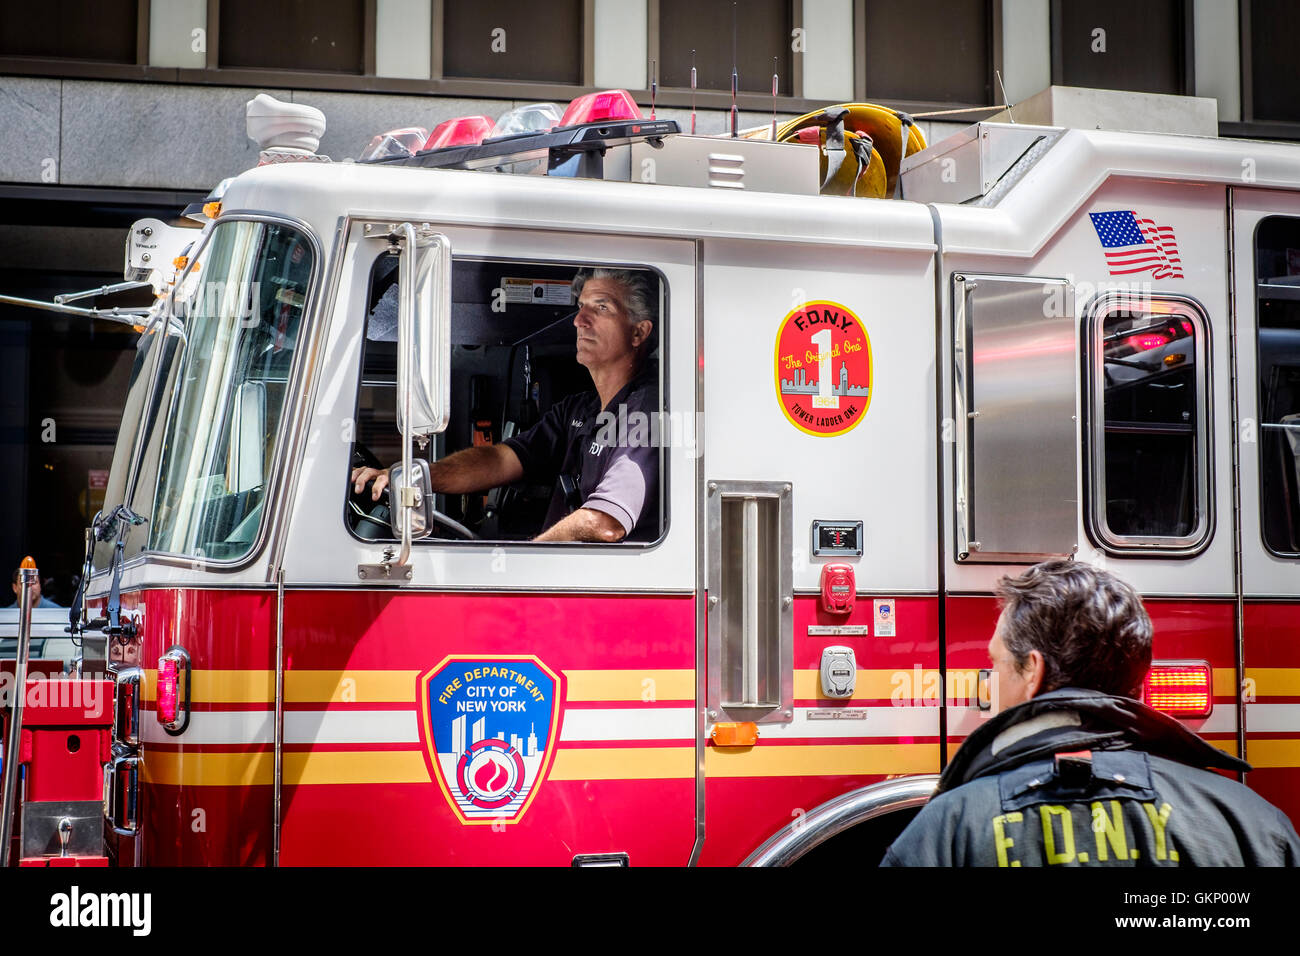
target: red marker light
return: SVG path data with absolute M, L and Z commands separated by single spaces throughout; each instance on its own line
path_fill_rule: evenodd
M 1150 706 L 1172 716 L 1182 718 L 1201 718 L 1209 716 L 1213 708 L 1211 666 L 1206 662 L 1154 662 L 1143 684 L 1143 700 Z
M 477 115 L 453 118 L 436 126 L 423 146 L 424 150 L 438 149 L 453 146 L 478 145 L 493 129 L 494 121 L 486 116 Z
M 624 90 L 607 90 L 578 97 L 571 101 L 565 111 L 558 125 L 562 127 L 606 120 L 642 119 L 643 115 L 628 92 Z
M 158 659 L 157 678 L 157 692 L 156 696 L 157 708 L 156 715 L 159 723 L 170 724 L 176 721 L 178 712 L 179 682 L 177 661 L 170 657 L 163 657 Z

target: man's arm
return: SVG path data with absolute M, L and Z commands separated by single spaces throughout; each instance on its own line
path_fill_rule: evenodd
M 432 488 L 434 492 L 456 494 L 481 491 L 519 480 L 523 475 L 523 466 L 512 448 L 502 444 L 466 448 L 430 465 Z M 358 494 L 364 489 L 364 485 L 373 478 L 372 499 L 377 501 L 389 481 L 389 472 L 371 468 L 355 468 L 352 473 L 353 488 Z
M 534 540 L 540 542 L 571 541 L 611 543 L 619 541 L 626 535 L 623 525 L 609 514 L 589 508 L 579 508 L 552 526 Z

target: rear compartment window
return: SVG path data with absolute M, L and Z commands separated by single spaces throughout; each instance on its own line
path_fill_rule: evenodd
M 1257 344 L 1261 529 L 1266 548 L 1283 556 L 1300 556 L 1300 218 L 1272 217 L 1261 222 L 1257 232 L 1257 273 L 1258 333 Z
M 1191 551 L 1204 545 L 1210 533 L 1208 385 L 1208 321 L 1200 305 L 1185 297 L 1147 297 L 1111 294 L 1095 303 L 1086 326 L 1088 338 L 1091 487 L 1090 525 L 1098 544 L 1109 550 Z

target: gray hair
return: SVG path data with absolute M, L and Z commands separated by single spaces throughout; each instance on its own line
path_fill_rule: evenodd
M 1152 624 L 1137 592 L 1117 576 L 1084 563 L 1058 559 L 1044 562 L 1015 577 L 1003 577 L 994 590 L 1007 616 L 1002 640 L 1019 670 L 1024 671 L 1031 650 L 1039 650 L 1045 662 L 1042 693 L 1063 687 L 1091 689 L 1114 695 L 1137 697 L 1150 664 L 1152 653 Z
M 582 269 L 574 278 L 572 288 L 575 299 L 579 296 L 587 280 L 592 278 L 607 279 L 620 284 L 623 288 L 621 303 L 631 322 L 650 321 L 654 324 L 651 335 L 652 340 L 657 330 L 658 295 L 647 273 L 639 270 L 604 268 Z

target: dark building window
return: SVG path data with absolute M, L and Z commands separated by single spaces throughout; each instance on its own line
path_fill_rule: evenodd
M 137 34 L 138 0 L 42 0 L 28 3 L 6 2 L 0 5 L 0 56 L 50 57 L 135 64 L 137 56 Z
M 1300 21 L 1296 18 L 1295 0 L 1251 0 L 1250 21 L 1250 65 L 1254 120 L 1300 122 L 1300 57 L 1297 52 L 1300 47 Z
M 986 104 L 991 103 L 991 9 L 987 0 L 866 0 L 864 23 L 855 26 L 865 32 L 865 78 L 866 100 L 873 102 L 902 99 L 924 102 Z
M 365 33 L 364 0 L 220 0 L 218 63 L 223 68 L 272 69 L 360 74 L 364 71 Z
M 699 89 L 730 91 L 733 60 L 733 4 L 728 0 L 660 0 L 659 63 L 660 84 L 666 87 L 689 88 L 693 49 Z M 792 68 L 792 35 L 791 6 L 788 0 L 747 0 L 735 6 L 734 48 L 740 91 L 770 93 L 775 56 L 780 95 L 790 95 Z
M 583 0 L 496 0 L 490 3 L 451 0 L 444 5 L 442 45 L 444 75 L 448 77 L 475 78 L 578 84 L 582 81 L 583 46 Z
M 1053 82 L 1070 86 L 1171 94 L 1186 93 L 1186 60 L 1187 56 L 1186 17 L 1191 16 L 1183 0 L 1053 0 Z

